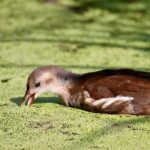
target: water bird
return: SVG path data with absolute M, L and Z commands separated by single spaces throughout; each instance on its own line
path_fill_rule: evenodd
M 82 109 L 93 112 L 101 113 L 118 114 L 141 115 L 150 115 L 150 73 L 146 72 L 138 71 L 130 69 L 108 69 L 82 74 L 73 73 L 69 71 L 67 71 L 62 68 L 55 66 L 51 65 L 49 66 L 41 67 L 36 69 L 32 71 L 27 80 L 26 91 L 22 101 L 20 105 L 27 103 L 30 107 L 34 100 L 38 97 L 43 93 L 47 92 L 51 92 L 57 94 L 61 98 L 64 105 L 71 107 Z

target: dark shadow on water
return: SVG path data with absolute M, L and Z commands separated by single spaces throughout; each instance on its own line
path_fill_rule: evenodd
M 87 69 L 96 70 L 111 69 L 115 69 L 124 68 L 126 67 L 118 66 L 112 67 L 97 65 L 73 65 L 69 64 L 71 65 L 67 64 L 69 65 L 55 64 L 51 64 L 54 65 L 55 65 L 63 68 L 69 71 L 69 69 L 84 69 L 88 70 Z M 36 64 L 16 64 L 12 63 L 8 64 L 1 64 L 0 62 L 0 67 L 3 68 L 11 68 L 9 67 L 14 68 L 31 68 L 42 67 L 46 65 Z M 150 70 L 150 68 L 148 67 L 141 67 L 143 68 L 137 67 L 131 67 L 133 68 L 128 67 L 128 69 L 132 69 L 141 71 L 145 71 L 149 72 Z
M 38 42 L 46 43 L 50 42 L 55 43 L 74 44 L 78 45 L 82 47 L 93 46 L 98 46 L 102 48 L 110 48 L 108 47 L 115 48 L 132 49 L 136 50 L 140 50 L 149 51 L 150 49 L 150 47 L 148 46 L 139 46 L 126 44 L 112 43 L 108 43 L 106 40 L 105 42 L 99 41 L 80 40 L 76 39 L 75 40 L 61 39 L 48 39 L 50 38 L 42 39 L 36 39 L 32 38 L 28 39 L 15 38 L 11 39 L 6 39 L 2 38 L 4 39 L 0 39 L 0 43 L 18 42 L 25 42 L 40 43 Z M 123 33 L 125 32 L 120 32 L 120 36 L 119 38 L 130 40 L 137 41 L 149 42 L 150 40 L 150 35 L 148 34 L 143 33 L 129 32 Z M 112 35 L 113 38 L 115 36 L 117 39 L 118 33 L 119 32 L 114 31 L 109 33 Z M 132 37 L 129 37 L 127 36 L 131 34 L 135 36 Z M 99 38 L 98 36 L 97 38 Z M 124 37 L 121 37 L 122 36 Z
M 61 104 L 61 100 L 57 97 L 40 97 L 36 99 L 33 103 L 33 104 L 36 103 L 50 103 Z M 10 101 L 18 105 L 19 106 L 21 101 L 23 97 L 14 97 L 10 99 Z
M 71 9 L 73 7 L 69 7 L 71 8 L 69 9 L 76 13 L 78 13 L 81 11 L 75 11 L 78 10 L 82 10 L 81 13 L 85 12 L 89 9 L 92 8 L 99 9 L 103 9 L 108 11 L 112 13 L 126 13 L 126 11 L 135 12 L 147 13 L 148 9 L 150 5 L 150 2 L 147 0 L 112 0 L 114 1 L 110 0 L 89 0 L 85 1 L 83 0 L 81 1 L 82 0 L 78 1 L 78 5 L 73 9 Z M 139 7 L 139 8 L 135 10 L 133 9 L 129 9 L 128 6 L 138 2 L 138 3 L 144 4 L 142 8 Z

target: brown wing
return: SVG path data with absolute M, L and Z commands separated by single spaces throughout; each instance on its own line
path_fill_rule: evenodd
M 131 76 L 123 75 L 114 75 L 112 76 L 108 76 L 101 78 L 102 77 L 91 78 L 87 79 L 84 85 L 86 90 L 89 92 L 91 97 L 95 99 L 99 99 L 109 97 L 114 97 L 119 95 L 126 96 L 130 96 L 134 97 L 135 100 L 134 101 L 135 104 L 149 104 L 150 102 L 150 81 L 135 77 Z

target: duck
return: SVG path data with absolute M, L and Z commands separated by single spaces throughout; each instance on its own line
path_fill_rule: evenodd
M 150 115 L 150 72 L 139 71 L 130 69 L 106 69 L 98 71 L 81 74 L 74 73 L 66 70 L 60 67 L 52 65 L 48 66 L 40 67 L 33 70 L 28 77 L 26 87 L 26 91 L 20 105 L 27 104 L 29 107 L 42 93 L 49 92 L 54 93 L 59 96 L 65 106 L 82 109 L 88 111 L 98 113 L 116 114 L 139 115 Z

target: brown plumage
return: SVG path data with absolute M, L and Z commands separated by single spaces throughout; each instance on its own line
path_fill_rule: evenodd
M 94 72 L 83 74 L 77 74 L 66 71 L 58 67 L 54 66 L 46 66 L 48 67 L 43 67 L 36 69 L 32 72 L 28 78 L 27 85 L 27 89 L 24 97 L 22 103 L 28 102 L 28 105 L 31 105 L 32 103 L 41 93 L 49 91 L 58 94 L 61 98 L 66 106 L 74 107 L 84 109 L 90 111 L 103 113 L 118 114 L 125 114 L 146 115 L 150 115 L 150 73 L 146 72 L 136 71 L 128 69 L 110 69 Z

